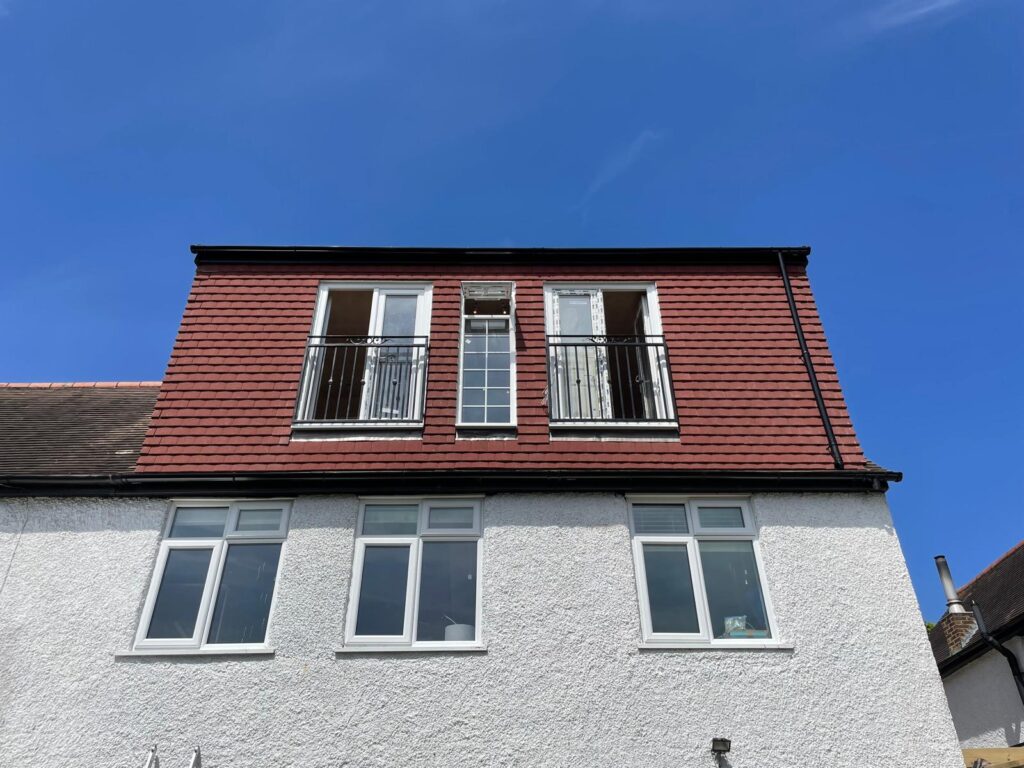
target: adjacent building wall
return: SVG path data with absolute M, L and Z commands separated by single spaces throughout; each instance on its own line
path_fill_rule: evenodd
M 295 503 L 270 635 L 277 652 L 273 658 L 114 658 L 130 648 L 168 505 L 160 500 L 40 499 L 0 501 L 0 631 L 0 742 L 5 765 L 141 766 L 146 747 L 158 743 L 163 766 L 186 765 L 191 746 L 201 744 L 206 766 L 713 766 L 709 749 L 712 736 L 733 739 L 728 765 L 738 768 L 807 765 L 835 768 L 874 765 L 886 754 L 908 764 L 941 768 L 962 766 L 950 718 L 890 516 L 881 494 L 758 495 L 753 502 L 780 636 L 794 645 L 790 651 L 642 651 L 624 498 L 609 494 L 488 496 L 484 504 L 483 628 L 487 653 L 334 655 L 342 640 L 357 508 L 355 497 L 302 497 Z
M 1005 657 L 994 651 L 990 651 L 943 679 L 946 695 L 957 733 L 963 748 L 1005 747 L 1024 743 L 1024 710 Z M 1024 641 L 1018 637 L 1004 643 L 1024 666 Z

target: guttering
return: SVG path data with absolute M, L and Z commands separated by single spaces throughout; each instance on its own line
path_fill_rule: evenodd
M 92 476 L 0 477 L 0 496 L 116 496 L 157 497 L 220 494 L 259 496 L 347 493 L 389 493 L 400 487 L 404 493 L 511 492 L 706 492 L 710 493 L 793 492 L 885 492 L 889 482 L 902 480 L 901 473 L 884 471 L 795 471 L 791 472 L 721 471 L 591 471 L 492 471 L 300 472 L 232 473 L 156 473 Z
M 802 325 L 788 273 L 787 266 L 783 253 L 779 251 L 777 255 L 778 264 L 804 363 L 827 438 L 829 450 L 832 456 L 836 469 L 843 470 L 844 464 L 815 370 Z
M 937 664 L 941 677 L 945 678 L 991 650 L 990 645 L 981 637 L 979 631 L 979 637 L 970 641 L 964 648 L 955 654 L 948 657 Z M 1001 643 L 1013 637 L 1024 636 L 1024 614 L 988 634 Z
M 190 248 L 197 266 L 237 263 L 278 264 L 413 264 L 436 263 L 465 264 L 578 264 L 583 265 L 637 263 L 665 265 L 715 265 L 728 264 L 751 265 L 772 265 L 781 254 L 790 265 L 806 266 L 810 248 L 806 246 L 774 247 L 687 247 L 665 248 L 494 248 L 408 247 L 217 245 L 193 244 Z

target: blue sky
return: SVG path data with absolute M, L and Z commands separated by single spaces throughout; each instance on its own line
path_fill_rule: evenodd
M 191 277 L 190 242 L 483 245 L 812 245 L 811 275 L 859 434 L 872 459 L 907 473 L 889 497 L 924 613 L 934 619 L 944 606 L 930 557 L 944 551 L 960 584 L 1024 536 L 1020 455 L 1024 430 L 1020 245 L 1024 239 L 1024 4 L 1011 0 L 818 0 L 810 2 L 635 0 L 372 2 L 181 2 L 173 4 L 0 0 L 0 325 L 0 380 L 160 379 Z

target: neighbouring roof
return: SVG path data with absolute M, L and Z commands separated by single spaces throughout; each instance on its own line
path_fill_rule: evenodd
M 90 382 L 86 383 L 0 383 L 0 478 L 19 476 L 90 476 L 129 472 L 134 468 L 160 387 L 160 382 Z
M 988 631 L 998 638 L 1024 628 L 1024 540 L 1015 546 L 964 586 L 957 591 L 965 607 L 970 611 L 972 603 L 977 603 L 981 609 Z M 956 654 L 951 654 L 943 634 L 942 622 L 948 619 L 945 613 L 928 634 L 935 657 L 941 668 L 956 667 L 960 657 L 971 658 L 983 647 L 983 642 L 978 634 Z

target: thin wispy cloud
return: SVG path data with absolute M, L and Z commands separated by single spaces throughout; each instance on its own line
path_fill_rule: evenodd
M 574 206 L 574 210 L 581 210 L 585 215 L 592 200 L 605 188 L 629 170 L 645 152 L 651 144 L 662 138 L 662 134 L 650 128 L 645 128 L 637 134 L 627 146 L 608 157 L 598 170 L 579 202 Z
M 862 20 L 867 32 L 880 33 L 923 23 L 947 20 L 970 5 L 969 0 L 891 0 L 866 13 Z

